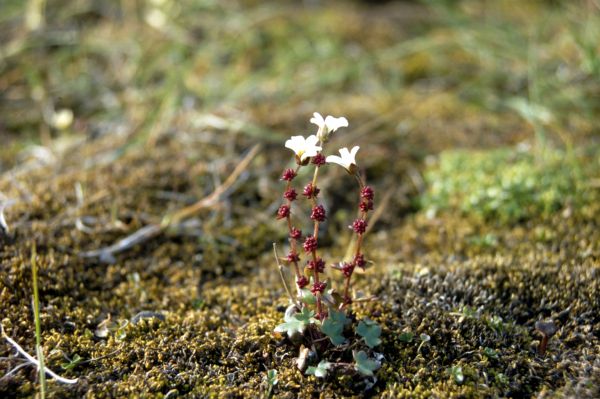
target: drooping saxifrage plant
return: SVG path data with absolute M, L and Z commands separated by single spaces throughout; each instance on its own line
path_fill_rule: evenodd
M 318 127 L 317 133 L 309 136 L 292 136 L 284 145 L 294 153 L 295 167 L 284 170 L 280 179 L 286 183 L 283 195 L 284 202 L 278 209 L 276 218 L 286 221 L 288 231 L 289 251 L 285 257 L 280 258 L 275 254 L 283 284 L 290 298 L 291 305 L 286 310 L 283 323 L 274 328 L 276 332 L 286 333 L 293 342 L 301 345 L 297 366 L 308 374 L 323 378 L 337 370 L 352 371 L 373 378 L 373 373 L 380 365 L 380 355 L 373 352 L 373 348 L 380 344 L 381 327 L 368 318 L 356 322 L 350 317 L 349 308 L 353 301 L 351 289 L 353 276 L 356 268 L 366 268 L 367 262 L 362 250 L 363 239 L 367 231 L 369 213 L 374 209 L 374 189 L 366 184 L 356 161 L 359 146 L 339 149 L 339 155 L 324 156 L 323 149 L 331 134 L 340 128 L 349 126 L 346 118 L 329 116 L 324 118 L 316 111 L 310 121 Z M 344 282 L 341 291 L 336 290 L 325 277 L 326 260 L 319 254 L 319 227 L 327 218 L 327 212 L 320 195 L 321 189 L 318 184 L 319 170 L 328 164 L 338 164 L 357 182 L 358 216 L 349 226 L 356 236 L 353 242 L 352 256 L 346 261 L 329 263 L 331 268 L 342 273 Z M 306 217 L 311 227 L 309 232 L 303 232 L 292 216 L 292 209 L 298 201 L 308 201 L 311 211 Z M 292 295 L 282 271 L 282 263 L 289 265 L 293 270 L 296 290 Z M 297 183 L 299 173 L 302 168 L 312 168 L 312 179 L 304 184 Z M 301 188 L 301 196 L 296 190 Z M 295 216 L 301 212 L 293 212 Z

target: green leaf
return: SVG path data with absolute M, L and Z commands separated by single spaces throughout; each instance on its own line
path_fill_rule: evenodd
M 500 333 L 504 330 L 504 326 L 503 319 L 496 315 L 494 315 L 489 319 L 487 321 L 488 326 L 494 330 L 495 332 Z
M 277 370 L 273 369 L 272 370 L 268 370 L 267 375 L 267 382 L 270 387 L 274 386 L 278 383 L 277 376 Z
M 75 354 L 71 360 L 67 363 L 62 364 L 61 367 L 65 370 L 71 370 L 77 366 L 82 360 L 80 356 L 76 354 Z
M 406 343 L 410 343 L 413 341 L 414 335 L 412 332 L 402 332 L 399 336 L 399 340 L 402 342 Z
M 363 351 L 358 351 L 360 352 L 353 351 L 353 355 L 355 362 L 355 367 L 357 371 L 366 376 L 374 376 L 373 372 L 380 367 L 379 363 L 373 359 L 370 359 L 367 354 Z
M 321 327 L 321 331 L 330 338 L 330 340 L 334 345 L 338 346 L 344 343 L 345 339 L 342 334 L 344 327 L 350 320 L 346 316 L 344 312 L 338 311 L 331 309 L 327 318 L 323 322 Z
M 375 322 L 367 318 L 360 322 L 356 329 L 356 333 L 362 337 L 367 345 L 372 348 L 380 344 L 381 342 L 380 336 L 381 332 L 381 327 Z
M 297 333 L 303 333 L 307 325 L 317 322 L 316 321 L 314 312 L 304 308 L 301 313 L 295 313 L 290 315 L 286 313 L 284 317 L 284 323 L 278 325 L 275 329 L 276 332 L 286 332 L 289 337 L 291 337 Z
M 489 347 L 485 347 L 483 353 L 487 358 L 494 359 L 498 359 L 498 353 L 493 349 Z
M 310 290 L 309 290 L 305 288 L 300 291 L 301 294 L 300 301 L 308 305 L 315 305 L 316 303 L 316 297 L 312 294 Z
M 331 365 L 332 364 L 324 360 L 321 360 L 317 366 L 312 366 L 308 367 L 305 373 L 307 375 L 313 375 L 318 378 L 325 378 L 329 369 L 330 369 Z

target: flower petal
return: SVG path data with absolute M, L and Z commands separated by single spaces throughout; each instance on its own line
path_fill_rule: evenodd
M 303 136 L 293 136 L 285 142 L 285 147 L 290 149 L 296 153 L 298 153 L 304 146 L 304 144 L 305 140 Z
M 333 132 L 337 130 L 338 128 L 343 127 L 348 127 L 348 120 L 344 117 L 334 117 L 330 115 L 328 115 L 325 119 L 324 123 L 325 123 L 329 132 Z
M 325 125 L 325 121 L 320 113 L 314 111 L 313 116 L 310 120 L 310 122 L 316 125 L 320 128 L 321 128 Z
M 306 140 L 306 145 L 309 146 L 315 146 L 319 140 L 317 136 L 315 135 L 310 135 Z
M 326 157 L 326 162 L 329 163 L 333 163 L 343 166 L 341 167 L 345 167 L 345 166 L 341 157 L 335 155 L 331 155 Z

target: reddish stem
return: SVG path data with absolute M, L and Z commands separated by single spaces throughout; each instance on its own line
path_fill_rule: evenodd
M 292 237 L 292 230 L 293 228 L 291 220 L 291 214 L 292 202 L 288 198 L 287 204 L 290 209 L 290 214 L 286 217 L 288 225 L 288 234 L 290 242 L 291 250 L 292 253 L 297 254 L 297 240 Z M 296 280 L 301 277 L 300 269 L 297 261 L 294 258 L 293 262 L 296 276 Z M 291 187 L 291 180 L 287 182 L 286 191 L 288 191 Z M 295 170 L 295 174 L 297 174 L 301 166 L 302 165 L 298 165 Z
M 315 265 L 313 272 L 314 284 L 319 283 L 319 275 L 317 263 L 317 254 L 316 250 L 312 250 L 313 261 Z M 316 295 L 317 303 L 317 314 L 320 315 L 322 314 L 322 305 L 321 294 L 319 291 Z M 319 169 L 319 165 L 315 165 L 315 171 L 313 176 L 312 185 L 314 191 L 317 187 L 316 185 L 318 174 Z M 314 219 L 313 237 L 318 240 L 319 221 Z M 312 206 L 313 208 L 317 206 L 316 196 L 313 194 L 311 197 Z
M 354 256 L 352 260 L 352 270 L 349 276 L 347 276 L 345 281 L 344 288 L 343 297 L 344 301 L 339 308 L 342 309 L 346 306 L 351 303 L 351 299 L 349 295 L 349 291 L 351 283 L 351 279 L 354 273 L 354 270 L 356 266 L 356 261 L 358 257 L 361 253 L 361 249 L 364 233 L 357 233 L 358 239 L 357 237 L 356 250 Z M 359 185 L 359 202 L 363 200 L 361 194 L 362 190 L 365 186 L 363 181 L 359 174 L 358 170 L 355 174 L 355 176 Z M 360 219 L 366 220 L 367 216 L 367 211 L 360 211 Z

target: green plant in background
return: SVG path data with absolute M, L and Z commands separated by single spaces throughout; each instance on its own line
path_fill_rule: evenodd
M 549 216 L 569 205 L 580 205 L 590 200 L 586 189 L 586 173 L 581 173 L 580 161 L 571 158 L 561 151 L 548 148 L 542 158 L 538 158 L 531 151 L 505 148 L 486 151 L 465 151 L 457 150 L 444 152 L 440 155 L 438 164 L 425 170 L 425 178 L 429 187 L 421 199 L 421 206 L 431 214 L 444 210 L 458 210 L 467 215 L 473 215 L 489 220 L 495 219 L 505 223 L 512 223 L 535 217 Z
M 355 159 L 359 146 L 354 146 L 351 151 L 343 147 L 339 152 L 341 156 L 331 155 L 326 157 L 322 154 L 324 145 L 331 134 L 341 127 L 349 126 L 345 117 L 336 118 L 331 116 L 324 118 L 316 112 L 310 121 L 318 126 L 317 134 L 308 137 L 294 136 L 285 143 L 295 154 L 296 169 L 286 169 L 280 179 L 287 183 L 283 196 L 285 203 L 280 206 L 276 217 L 286 221 L 289 237 L 290 249 L 286 257 L 279 259 L 275 251 L 281 278 L 291 303 L 284 316 L 284 322 L 275 328 L 276 332 L 284 333 L 295 342 L 301 341 L 313 349 L 318 348 L 321 355 L 325 355 L 330 347 L 335 347 L 336 361 L 321 360 L 318 364 L 307 368 L 305 373 L 323 379 L 332 371 L 339 368 L 356 371 L 364 376 L 371 377 L 380 364 L 377 360 L 370 358 L 368 354 L 381 343 L 381 327 L 375 322 L 367 318 L 359 322 L 352 336 L 353 323 L 346 313 L 353 300 L 350 290 L 352 277 L 357 266 L 364 269 L 367 264 L 362 249 L 362 242 L 368 226 L 367 217 L 373 208 L 374 192 L 370 186 L 365 185 Z M 327 218 L 325 207 L 318 202 L 321 189 L 317 184 L 319 171 L 327 162 L 341 165 L 358 183 L 359 215 L 349 227 L 356 235 L 356 241 L 352 249 L 352 261 L 331 265 L 345 277 L 342 292 L 337 292 L 329 281 L 323 279 L 325 261 L 319 254 L 319 227 Z M 314 168 L 312 180 L 303 187 L 302 194 L 309 201 L 311 208 L 309 217 L 313 225 L 311 234 L 305 235 L 297 228 L 292 219 L 292 209 L 298 196 L 292 184 L 301 169 L 312 164 Z M 293 271 L 295 278 L 296 296 L 292 295 L 283 275 L 281 262 L 287 263 Z M 308 259 L 302 268 L 299 247 L 302 240 L 302 250 Z M 356 350 L 362 345 L 366 345 L 365 350 Z M 349 362 L 351 353 L 354 362 Z

